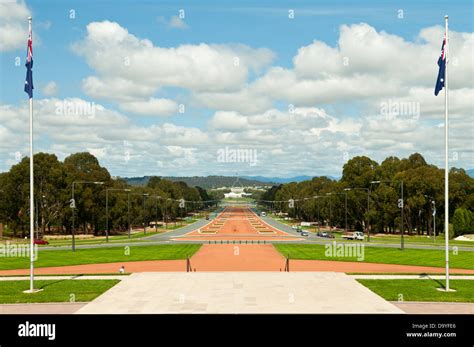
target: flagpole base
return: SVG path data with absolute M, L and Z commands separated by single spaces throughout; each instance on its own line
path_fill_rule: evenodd
M 38 293 L 39 292 L 43 291 L 43 289 L 35 289 L 31 290 L 30 289 L 23 291 L 23 293 L 30 294 Z
M 456 292 L 456 290 L 450 288 L 448 291 L 446 288 L 437 288 L 438 291 L 445 292 Z

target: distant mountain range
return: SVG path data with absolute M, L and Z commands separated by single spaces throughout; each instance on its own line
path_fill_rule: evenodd
M 180 177 L 172 177 L 168 176 L 161 178 L 173 181 L 180 181 L 184 182 L 189 186 L 199 186 L 205 189 L 224 187 L 231 187 L 236 184 L 236 177 L 226 176 L 202 176 Z M 288 178 L 257 176 L 243 176 L 238 178 L 241 185 L 253 187 L 258 186 L 269 186 L 292 182 L 299 182 L 312 179 L 312 176 L 300 175 L 302 176 L 297 176 Z M 136 177 L 124 178 L 130 185 L 147 185 L 150 176 L 144 176 L 142 177 Z M 332 179 L 338 179 L 333 177 L 328 177 Z
M 195 186 L 199 186 L 205 189 L 217 188 L 222 187 L 231 187 L 236 184 L 236 177 L 224 176 L 202 176 L 180 177 L 176 177 L 164 176 L 160 178 L 174 181 L 178 181 L 185 182 L 189 186 L 193 187 Z M 251 187 L 262 186 L 267 186 L 276 184 L 279 182 L 265 181 L 242 177 L 239 177 L 239 185 Z M 142 186 L 147 184 L 149 180 L 150 176 L 144 176 L 142 177 L 137 177 L 123 178 L 128 184 L 133 185 Z
M 288 178 L 274 177 L 254 176 L 244 176 L 242 177 L 246 179 L 255 180 L 261 182 L 276 183 L 280 184 L 285 183 L 295 182 L 299 182 L 307 180 L 311 180 L 312 178 L 311 176 L 307 176 L 303 175 L 301 176 L 297 176 Z

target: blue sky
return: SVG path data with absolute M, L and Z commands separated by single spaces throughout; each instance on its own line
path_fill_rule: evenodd
M 472 48 L 472 5 L 464 1 L 258 1 L 200 1 L 162 2 L 142 1 L 3 1 L 2 6 L 13 6 L 2 18 L 12 31 L 25 26 L 24 13 L 32 13 L 34 28 L 34 61 L 35 102 L 39 102 L 37 122 L 41 122 L 42 112 L 51 112 L 48 103 L 74 99 L 102 105 L 105 109 L 87 124 L 78 124 L 58 113 L 48 118 L 36 143 L 37 149 L 57 153 L 60 158 L 78 150 L 92 150 L 113 174 L 125 176 L 152 174 L 174 175 L 227 174 L 235 173 L 279 176 L 328 174 L 338 176 L 344 159 L 365 154 L 382 161 L 388 155 L 406 156 L 415 151 L 423 152 L 427 160 L 442 165 L 442 142 L 424 143 L 440 135 L 441 111 L 431 108 L 428 93 L 420 90 L 434 84 L 437 72 L 436 62 L 442 38 L 443 15 L 449 13 L 451 31 L 458 33 L 453 39 L 453 47 L 461 47 L 452 55 L 459 54 L 459 81 L 453 67 L 453 101 L 472 95 L 472 83 L 466 83 L 464 70 L 472 75 L 472 63 L 460 54 Z M 22 90 L 25 72 L 23 63 L 26 47 L 26 31 L 23 40 L 5 42 L 1 49 L 1 66 L 0 103 L 5 107 L 2 118 L 4 144 L 0 158 L 0 170 L 7 170 L 18 158 L 18 152 L 25 156 L 25 132 L 10 119 L 22 111 L 27 99 Z M 453 121 L 459 120 L 459 127 L 454 126 L 452 135 L 460 140 L 453 143 L 453 166 L 473 167 L 473 143 L 456 136 L 456 131 L 472 126 L 472 102 L 455 107 Z M 131 99 L 133 88 L 139 89 L 141 81 L 125 71 L 114 73 L 99 60 L 127 50 L 141 62 L 142 67 L 132 66 L 138 74 L 150 64 L 150 79 L 146 81 L 148 90 Z M 206 68 L 210 75 L 221 74 L 222 86 L 205 83 L 206 70 L 194 75 L 206 58 L 224 52 L 244 59 L 234 82 L 225 83 L 225 65 L 216 73 L 212 63 Z M 387 120 L 377 120 L 377 105 L 391 100 L 402 105 L 417 103 L 421 113 L 409 116 L 408 123 L 396 115 L 388 118 L 394 124 L 386 128 L 377 126 Z M 322 44 L 336 57 L 345 58 L 344 53 L 357 51 L 351 44 L 350 35 L 357 35 L 365 31 L 360 56 L 348 55 L 350 73 L 328 65 L 320 49 Z M 215 154 L 224 148 L 253 150 L 259 155 L 259 165 L 252 166 L 245 162 L 218 162 Z M 190 54 L 173 76 L 164 76 L 156 62 L 141 57 L 159 57 L 165 51 L 171 61 L 162 61 L 169 67 L 175 53 L 180 57 Z M 393 71 L 398 57 L 426 69 L 417 79 L 403 76 L 410 72 L 401 66 L 399 76 Z M 119 33 L 123 29 L 129 34 L 124 40 L 108 47 L 113 35 L 97 46 L 96 38 L 108 31 Z M 147 105 L 154 99 L 167 100 L 172 110 L 156 116 Z M 122 95 L 102 93 L 118 75 L 127 86 Z M 374 59 L 388 55 L 387 68 L 364 66 L 364 51 Z M 295 95 L 291 92 L 307 85 L 302 94 L 315 85 L 322 92 L 306 96 Z M 57 132 L 72 130 L 84 137 L 77 139 L 60 137 Z M 370 85 L 380 83 L 382 87 L 362 92 L 356 90 L 359 83 Z M 334 83 L 334 93 L 320 97 L 325 91 L 325 81 Z M 308 64 L 299 49 L 317 53 Z M 117 114 L 124 119 L 121 126 L 109 118 Z M 417 61 L 417 51 L 422 57 L 432 55 L 431 61 Z M 107 120 L 115 135 L 112 139 L 107 132 Z M 340 46 L 343 25 L 347 41 Z M 83 81 L 88 78 L 96 84 L 88 88 Z M 275 126 L 275 119 L 283 119 L 283 127 Z M 179 113 L 177 105 L 185 105 L 185 113 Z M 21 57 L 21 66 L 15 66 L 16 57 Z M 298 111 L 288 114 L 289 104 Z M 198 50 L 203 43 L 210 52 Z M 148 39 L 151 47 L 138 41 Z M 187 68 L 186 61 L 198 59 Z M 70 10 L 75 10 L 75 19 L 70 18 Z M 130 137 L 119 135 L 128 129 Z M 261 122 L 273 119 L 268 127 Z M 289 18 L 289 10 L 294 10 L 294 18 Z M 393 91 L 393 81 L 401 90 Z M 248 102 L 256 107 L 241 107 Z M 10 138 L 19 139 L 18 143 L 11 143 Z M 399 132 L 408 135 L 401 140 Z M 308 121 L 308 129 L 300 127 Z M 182 9 L 185 18 L 178 18 Z

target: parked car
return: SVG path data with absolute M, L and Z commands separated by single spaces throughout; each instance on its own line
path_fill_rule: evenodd
M 34 244 L 39 245 L 47 245 L 50 243 L 46 240 L 42 239 L 35 239 L 34 242 Z
M 309 236 L 309 232 L 306 230 L 301 230 L 301 236 Z
M 301 232 L 303 230 L 300 226 L 296 225 L 293 225 L 292 228 L 294 230 L 297 232 Z
M 265 217 L 266 217 L 266 212 L 262 212 L 261 211 L 260 216 Z
M 335 238 L 335 237 L 332 233 L 325 231 L 321 231 L 317 232 L 317 234 L 318 237 L 329 238 Z

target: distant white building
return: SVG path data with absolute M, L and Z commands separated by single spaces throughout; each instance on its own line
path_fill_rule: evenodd
M 240 198 L 250 196 L 252 195 L 249 193 L 245 193 L 243 187 L 232 187 L 231 190 L 232 191 L 228 193 L 224 193 L 225 198 Z

